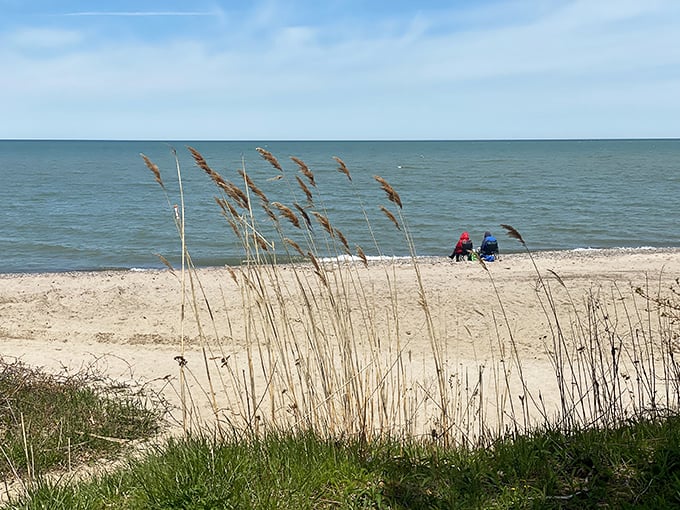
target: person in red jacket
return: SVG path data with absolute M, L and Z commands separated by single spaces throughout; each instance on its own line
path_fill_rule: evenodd
M 449 257 L 457 261 L 464 260 L 470 260 L 473 252 L 473 244 L 469 236 L 468 232 L 463 232 L 460 237 L 455 247 L 453 253 Z

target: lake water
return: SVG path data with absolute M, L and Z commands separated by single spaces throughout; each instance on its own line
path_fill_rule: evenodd
M 447 256 L 462 231 L 468 231 L 477 247 L 485 230 L 491 230 L 499 240 L 502 253 L 521 251 L 522 247 L 504 234 L 499 224 L 510 224 L 520 231 L 531 250 L 564 250 L 623 247 L 680 247 L 680 140 L 611 140 L 603 141 L 327 141 L 232 142 L 88 141 L 0 141 L 0 254 L 0 272 L 34 272 L 164 267 L 155 254 L 161 254 L 176 265 L 181 248 L 173 219 L 173 206 L 180 203 L 173 147 L 178 155 L 184 192 L 187 244 L 197 266 L 241 263 L 244 250 L 213 200 L 220 192 L 195 164 L 186 146 L 197 148 L 215 171 L 245 189 L 237 170 L 243 167 L 269 199 L 292 207 L 292 202 L 324 214 L 346 237 L 353 251 L 357 244 L 370 256 L 407 256 L 410 250 L 402 232 L 396 230 L 379 206 L 398 216 L 399 210 L 386 196 L 372 176 L 381 175 L 399 193 L 403 206 L 402 212 L 418 256 Z M 252 202 L 261 232 L 274 240 L 278 254 L 284 249 L 255 196 Z M 168 201 L 139 155 L 144 153 L 159 166 L 169 194 Z M 300 173 L 290 156 L 301 158 L 315 174 L 316 189 Z M 264 147 L 276 156 L 285 170 L 281 173 L 260 157 L 255 147 Z M 322 253 L 333 254 L 333 247 L 325 248 L 321 225 L 313 225 L 316 247 Z M 314 207 L 308 204 L 294 176 L 300 176 L 314 194 Z M 344 160 L 353 181 L 338 171 L 333 155 Z M 285 221 L 286 235 L 299 241 L 305 237 Z

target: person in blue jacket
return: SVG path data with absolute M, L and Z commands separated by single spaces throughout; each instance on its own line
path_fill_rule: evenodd
M 498 258 L 499 252 L 498 243 L 496 238 L 488 231 L 486 231 L 480 248 L 479 254 L 481 259 L 488 262 L 494 261 Z

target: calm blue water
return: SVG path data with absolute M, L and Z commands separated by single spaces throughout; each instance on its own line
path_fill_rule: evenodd
M 680 247 L 680 140 L 633 140 L 629 141 L 324 142 L 220 142 L 0 141 L 0 272 L 32 272 L 124 268 L 163 267 L 154 253 L 162 254 L 175 264 L 179 259 L 179 245 L 171 205 L 179 202 L 175 164 L 170 147 L 177 148 L 185 193 L 188 244 L 197 266 L 237 263 L 243 259 L 242 249 L 213 201 L 217 191 L 205 174 L 195 166 L 185 146 L 192 145 L 205 156 L 212 168 L 236 183 L 242 182 L 235 171 L 243 165 L 269 198 L 290 205 L 293 198 L 303 205 L 305 198 L 294 179 L 298 168 L 288 157 L 299 156 L 314 172 L 318 186 L 315 203 L 345 235 L 352 246 L 359 244 L 368 255 L 408 255 L 405 240 L 378 208 L 381 204 L 397 212 L 372 177 L 377 174 L 388 180 L 401 196 L 404 214 L 420 256 L 448 255 L 462 230 L 469 231 L 476 245 L 487 228 L 497 235 L 503 252 L 521 251 L 516 242 L 506 237 L 498 225 L 505 222 L 517 228 L 533 250 L 623 247 Z M 170 206 L 139 155 L 142 151 L 159 165 L 170 194 Z M 279 174 L 254 151 L 259 145 L 271 151 L 284 167 L 286 179 L 269 180 Z M 376 232 L 380 248 L 376 250 L 363 218 L 362 203 Z M 342 157 L 352 175 L 352 184 L 338 171 L 332 156 Z M 270 234 L 267 221 L 263 220 L 262 231 Z

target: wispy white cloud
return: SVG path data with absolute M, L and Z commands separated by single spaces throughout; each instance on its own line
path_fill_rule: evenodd
M 109 131 L 108 137 L 356 138 L 405 137 L 447 138 L 601 136 L 678 136 L 673 130 L 680 108 L 676 90 L 680 89 L 680 34 L 677 30 L 680 5 L 672 0 L 558 0 L 538 3 L 541 9 L 529 9 L 535 0 L 500 3 L 502 15 L 491 7 L 429 11 L 425 9 L 386 16 L 378 23 L 366 23 L 359 13 L 350 13 L 357 21 L 301 15 L 274 1 L 259 2 L 247 10 L 223 13 L 198 27 L 146 37 L 148 29 L 132 38 L 108 38 L 85 22 L 70 30 L 15 32 L 13 46 L 0 41 L 0 66 L 13 72 L 0 74 L 0 108 L 17 118 L 41 118 L 40 129 L 55 130 L 85 126 Z M 208 16 L 215 13 L 207 12 L 72 12 L 69 16 Z M 13 52 L 18 43 L 31 44 L 52 48 L 44 54 Z M 12 125 L 0 132 L 0 138 L 16 136 Z M 27 119 L 24 130 L 38 129 Z M 512 6 L 522 7 L 514 18 Z M 58 112 L 69 110 L 68 119 Z
M 172 16 L 214 16 L 217 12 L 185 11 L 128 11 L 124 12 L 108 11 L 86 11 L 82 12 L 76 12 L 64 13 L 63 16 L 72 16 L 76 17 L 81 16 L 121 17 L 141 17 Z

